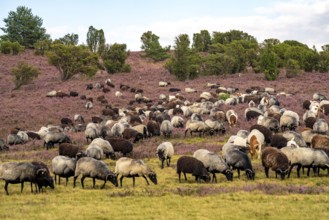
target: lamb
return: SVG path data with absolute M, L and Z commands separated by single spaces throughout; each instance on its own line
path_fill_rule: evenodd
M 187 180 L 186 173 L 191 173 L 193 177 L 194 176 L 195 176 L 195 180 L 199 183 L 203 180 L 206 182 L 210 182 L 210 178 L 207 170 L 203 163 L 199 160 L 193 157 L 189 156 L 182 156 L 178 159 L 177 164 L 177 173 L 179 178 L 179 182 L 181 182 L 181 173 L 183 172 L 186 182 Z
M 160 160 L 161 162 L 161 167 L 163 170 L 164 166 L 164 161 L 166 161 L 168 167 L 170 166 L 170 162 L 172 157 L 173 157 L 174 153 L 174 148 L 172 144 L 173 143 L 167 142 L 163 142 L 158 146 L 156 150 L 156 154 Z
M 86 152 L 87 157 L 90 157 L 95 159 L 100 160 L 104 157 L 104 153 L 102 149 L 102 148 L 95 144 L 91 144 L 87 147 Z
M 212 182 L 216 181 L 217 183 L 217 179 L 215 173 L 221 173 L 225 175 L 228 181 L 232 181 L 233 179 L 233 173 L 222 157 L 216 154 L 205 149 L 200 149 L 196 151 L 195 151 L 193 155 L 193 157 L 201 161 L 209 172 L 213 174 L 212 181 Z
M 147 184 L 149 185 L 149 183 L 147 179 L 147 177 L 155 184 L 157 184 L 157 177 L 156 173 L 151 170 L 145 163 L 143 160 L 127 158 L 128 157 L 123 157 L 116 161 L 115 173 L 118 177 L 121 176 L 120 179 L 120 185 L 122 188 L 122 181 L 124 177 L 132 177 L 133 179 L 133 187 L 135 187 L 135 177 L 137 177 L 141 176 L 145 179 Z
M 173 127 L 170 121 L 168 120 L 163 120 L 160 126 L 160 131 L 165 137 L 170 138 L 171 135 L 173 130 Z
M 235 126 L 236 126 L 236 124 L 238 120 L 238 116 L 236 112 L 233 110 L 231 109 L 227 111 L 226 114 L 226 119 L 228 122 L 230 127 Z
M 48 151 L 49 148 L 54 146 L 54 144 L 59 143 L 57 144 L 64 143 L 70 143 L 72 142 L 69 136 L 68 136 L 62 132 L 48 132 L 44 138 L 44 145 Z
M 121 152 L 124 157 L 129 153 L 132 152 L 133 148 L 133 144 L 129 141 L 121 138 L 109 138 L 107 139 L 113 148 L 114 152 Z
M 261 154 L 262 150 L 262 146 L 263 146 L 265 142 L 265 138 L 263 134 L 259 130 L 255 129 L 253 129 L 248 136 L 247 139 L 250 146 L 249 150 L 252 158 L 254 158 L 254 156 L 258 156 L 258 159 L 260 159 Z
M 72 158 L 65 156 L 60 155 L 55 157 L 52 160 L 52 171 L 55 177 L 55 183 L 57 183 L 57 175 L 58 177 L 58 183 L 60 186 L 60 181 L 61 177 L 66 178 L 66 185 L 67 187 L 69 177 L 70 177 L 74 176 L 76 165 L 77 160 L 76 158 Z
M 59 155 L 66 156 L 71 158 L 75 158 L 77 155 L 82 153 L 85 154 L 81 151 L 81 147 L 77 145 L 69 143 L 62 143 L 60 144 L 59 145 Z
M 235 169 L 237 169 L 238 173 L 238 178 L 240 178 L 240 170 L 244 170 L 246 171 L 246 175 L 249 180 L 254 180 L 255 176 L 255 173 L 252 167 L 251 161 L 247 154 L 241 151 L 234 147 L 226 151 L 225 155 L 224 156 L 226 162 L 228 166 L 232 167 L 233 171 Z
M 108 143 L 110 142 L 101 138 L 97 138 L 93 140 L 90 144 L 91 145 L 96 145 L 101 148 L 104 154 L 107 158 L 110 158 L 114 160 L 115 158 L 115 154 L 113 149 L 110 143 Z
M 266 147 L 262 152 L 262 164 L 265 170 L 266 177 L 268 178 L 269 176 L 269 170 L 270 168 L 276 173 L 276 177 L 277 179 L 277 174 L 280 174 L 282 180 L 284 180 L 286 175 L 288 174 L 289 166 L 289 161 L 286 155 L 278 149 L 273 147 Z
M 186 137 L 187 132 L 190 131 L 191 137 L 193 132 L 198 132 L 200 137 L 206 132 L 214 133 L 213 132 L 213 131 L 205 122 L 201 121 L 197 121 L 187 120 L 185 130 L 184 137 Z
M 84 158 L 79 159 L 76 164 L 75 174 L 74 175 L 74 187 L 76 186 L 76 182 L 77 178 L 81 175 L 81 184 L 83 189 L 84 187 L 84 180 L 87 176 L 88 177 L 93 179 L 93 188 L 95 188 L 95 181 L 97 179 L 102 180 L 105 182 L 104 183 L 101 187 L 102 190 L 104 188 L 107 181 L 108 180 L 116 187 L 118 186 L 117 177 L 107 166 L 103 161 L 100 161 L 93 158 L 84 157 Z
M 43 186 L 49 186 L 54 189 L 53 181 L 46 169 L 42 168 L 43 169 L 38 169 L 38 166 L 34 165 L 30 162 L 9 162 L 0 165 L 0 179 L 4 180 L 5 184 L 4 188 L 6 192 L 7 195 L 9 195 L 8 188 L 9 183 L 14 184 L 22 183 L 21 184 L 21 193 L 23 190 L 24 186 L 24 182 L 30 182 L 33 184 L 35 184 Z M 32 187 L 31 190 L 32 192 Z

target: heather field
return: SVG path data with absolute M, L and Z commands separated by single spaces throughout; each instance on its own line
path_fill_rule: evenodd
M 239 118 L 237 126 L 233 128 L 228 128 L 225 135 L 206 137 L 184 137 L 184 129 L 174 129 L 171 139 L 165 139 L 161 136 L 143 140 L 135 144 L 133 152 L 130 157 L 143 159 L 158 175 L 158 185 L 147 186 L 143 178 L 136 179 L 136 188 L 132 188 L 132 179 L 124 179 L 122 188 L 115 188 L 109 181 L 104 189 L 100 189 L 101 181 L 96 181 L 96 189 L 92 189 L 92 181 L 86 178 L 85 189 L 81 189 L 79 180 L 77 187 L 73 188 L 73 179 L 69 180 L 68 186 L 57 184 L 54 190 L 47 188 L 41 194 L 31 194 L 29 184 L 25 185 L 24 191 L 21 195 L 19 185 L 9 185 L 9 196 L 5 195 L 4 182 L 0 180 L 0 219 L 174 219 L 329 219 L 329 178 L 324 170 L 319 177 L 302 175 L 298 179 L 295 170 L 292 174 L 291 178 L 283 181 L 274 178 L 274 173 L 270 170 L 270 178 L 266 178 L 260 161 L 256 159 L 252 161 L 256 174 L 255 181 L 247 181 L 244 172 L 239 180 L 235 171 L 233 182 L 228 182 L 223 175 L 217 174 L 218 183 L 197 184 L 192 176 L 188 174 L 188 182 L 179 183 L 175 170 L 177 160 L 180 155 L 190 155 L 199 148 L 204 148 L 218 153 L 227 139 L 241 129 L 248 129 L 256 120 L 246 121 L 243 113 L 248 104 L 239 104 L 234 106 L 225 106 L 224 110 L 233 109 L 237 111 Z M 50 98 L 45 95 L 52 90 L 67 92 L 74 91 L 95 99 L 102 94 L 113 107 L 127 108 L 129 101 L 134 99 L 134 93 L 122 90 L 123 98 L 115 97 L 114 93 L 118 90 L 121 83 L 143 90 L 145 96 L 157 102 L 160 93 L 171 95 L 176 94 L 168 92 L 168 87 L 158 87 L 158 81 L 171 81 L 171 87 L 182 89 L 181 94 L 191 101 L 196 101 L 202 91 L 213 91 L 206 87 L 207 82 L 217 83 L 225 87 L 237 87 L 242 93 L 251 86 L 272 87 L 277 93 L 288 94 L 278 96 L 281 105 L 298 113 L 301 118 L 303 114 L 302 104 L 305 99 L 312 99 L 312 95 L 316 92 L 329 96 L 329 78 L 327 73 L 304 73 L 294 78 L 286 78 L 284 70 L 280 74 L 279 79 L 273 82 L 266 81 L 262 75 L 249 72 L 233 75 L 201 77 L 183 82 L 178 81 L 163 67 L 163 63 L 152 63 L 140 58 L 140 52 L 131 52 L 128 61 L 132 68 L 131 72 L 110 75 L 100 71 L 95 77 L 90 79 L 83 76 L 77 76 L 66 82 L 61 82 L 58 71 L 54 67 L 49 65 L 45 57 L 34 56 L 31 50 L 16 56 L 0 55 L 0 95 L 2 103 L 0 110 L 0 138 L 4 140 L 13 128 L 18 127 L 24 130 L 38 131 L 43 126 L 50 124 L 59 125 L 62 117 L 73 118 L 74 114 L 81 114 L 89 123 L 92 116 L 100 116 L 104 105 L 94 100 L 94 109 L 87 110 L 84 106 L 86 102 L 78 97 Z M 58 154 L 57 146 L 48 151 L 42 146 L 44 141 L 36 140 L 23 145 L 10 146 L 9 151 L 0 152 L 0 162 L 41 160 L 50 166 L 52 158 Z M 13 90 L 14 85 L 10 70 L 22 61 L 26 62 L 40 69 L 41 74 L 29 85 L 22 86 L 19 90 Z M 175 154 L 170 167 L 160 168 L 160 162 L 155 155 L 156 148 L 161 142 L 170 140 L 175 148 Z M 116 86 L 107 94 L 98 89 L 86 90 L 86 84 L 104 83 L 107 78 L 111 79 Z M 83 132 L 78 133 L 68 132 L 69 136 L 77 143 L 86 147 L 87 145 Z M 188 94 L 183 91 L 187 86 L 196 89 L 198 93 Z M 115 161 L 106 158 L 105 163 L 114 171 Z M 145 107 L 142 103 L 133 107 Z M 304 128 L 303 124 L 298 128 L 299 132 Z M 328 115 L 324 118 L 329 121 Z

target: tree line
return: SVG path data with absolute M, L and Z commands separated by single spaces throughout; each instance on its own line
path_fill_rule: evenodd
M 150 31 L 145 32 L 141 37 L 141 56 L 154 62 L 165 61 L 163 66 L 180 80 L 192 79 L 204 75 L 216 75 L 231 74 L 243 72 L 250 68 L 257 73 L 263 73 L 267 80 L 275 80 L 278 76 L 280 68 L 285 68 L 287 77 L 294 77 L 303 71 L 308 72 L 316 71 L 329 72 L 329 45 L 322 46 L 322 51 L 318 52 L 315 47 L 309 48 L 306 44 L 293 40 L 288 40 L 281 42 L 277 39 L 267 39 L 259 43 L 256 38 L 240 30 L 231 30 L 227 32 L 215 32 L 211 34 L 206 30 L 202 30 L 198 33 L 194 33 L 191 40 L 187 34 L 180 34 L 175 38 L 173 47 L 169 46 L 162 47 L 159 42 L 160 37 Z M 77 74 L 83 74 L 91 77 L 101 68 L 109 73 L 130 72 L 131 68 L 126 62 L 129 52 L 126 44 L 107 44 L 103 30 L 90 26 L 87 33 L 86 45 L 78 45 L 79 35 L 70 32 L 61 38 L 52 40 L 42 25 L 43 21 L 40 17 L 33 15 L 32 10 L 20 5 L 15 11 L 10 11 L 7 18 L 3 19 L 5 26 L 0 28 L 4 33 L 0 38 L 0 52 L 7 54 L 18 54 L 26 48 L 34 49 L 36 55 L 47 56 L 50 64 L 55 66 L 59 71 L 64 82 Z M 31 76 L 20 76 L 18 67 L 15 71 L 15 77 L 29 81 L 39 75 L 31 71 L 27 71 Z M 17 89 L 22 83 L 20 79 L 20 84 L 16 84 Z M 26 65 L 19 64 L 25 68 Z

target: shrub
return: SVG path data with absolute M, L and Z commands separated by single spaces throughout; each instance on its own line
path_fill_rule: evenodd
M 220 100 L 224 100 L 224 101 L 230 97 L 230 95 L 226 93 L 220 93 L 218 97 Z
M 292 78 L 300 74 L 301 73 L 301 69 L 298 61 L 293 59 L 289 59 L 287 62 L 286 71 L 286 77 L 288 78 Z
M 46 51 L 49 51 L 51 47 L 51 41 L 49 40 L 39 40 L 41 41 L 37 41 L 34 45 L 35 51 L 35 55 L 39 55 L 44 56 Z
M 39 75 L 39 70 L 36 68 L 26 63 L 22 62 L 23 63 L 19 63 L 16 68 L 13 68 L 12 71 L 11 71 L 15 78 L 15 89 L 19 89 L 22 85 L 25 85 L 29 83 L 35 78 Z
M 2 41 L 0 47 L 1 53 L 8 54 L 16 55 L 20 52 L 24 50 L 24 47 L 19 44 L 18 42 Z

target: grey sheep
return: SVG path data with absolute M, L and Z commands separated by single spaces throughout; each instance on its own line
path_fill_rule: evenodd
M 216 181 L 217 183 L 217 179 L 215 173 L 220 173 L 224 174 L 227 180 L 232 181 L 233 179 L 233 173 L 232 171 L 221 156 L 209 151 L 205 149 L 200 149 L 196 151 L 195 151 L 193 155 L 193 157 L 201 161 L 209 172 L 213 174 L 212 182 Z
M 284 177 L 288 174 L 289 168 L 289 161 L 286 155 L 278 149 L 273 147 L 266 147 L 262 152 L 261 161 L 262 159 L 262 164 L 265 170 L 266 177 L 268 178 L 269 176 L 269 169 L 271 168 L 276 174 L 276 179 L 278 174 L 280 175 L 282 180 L 286 178 Z
M 133 179 L 133 187 L 135 187 L 135 177 L 143 177 L 146 181 L 149 186 L 149 183 L 147 179 L 147 177 L 155 184 L 157 184 L 157 177 L 156 173 L 151 170 L 145 163 L 143 160 L 137 159 L 133 159 L 125 157 L 123 157 L 116 161 L 115 174 L 119 177 L 120 175 L 120 185 L 122 188 L 122 181 L 124 177 L 132 177 Z
M 195 121 L 189 120 L 186 122 L 184 136 L 185 138 L 187 133 L 189 130 L 191 137 L 194 131 L 195 132 L 199 133 L 199 135 L 200 137 L 206 133 L 206 132 L 210 132 L 208 133 L 213 134 L 214 131 L 204 122 L 202 121 Z
M 7 137 L 7 143 L 10 145 L 23 144 L 25 143 L 23 139 L 21 137 L 16 134 L 9 134 Z
M 328 124 L 325 119 L 320 118 L 316 120 L 313 126 L 313 131 L 320 134 L 326 134 L 328 131 Z
M 156 150 L 156 154 L 160 160 L 161 162 L 161 167 L 163 170 L 164 166 L 164 161 L 166 161 L 168 167 L 170 166 L 170 162 L 172 157 L 173 157 L 174 153 L 174 148 L 172 144 L 173 143 L 167 142 L 163 142 L 158 146 Z
M 100 137 L 101 135 L 102 128 L 100 124 L 91 122 L 87 124 L 85 132 L 85 136 L 88 144 L 89 139 L 91 141 L 96 138 Z
M 114 160 L 115 158 L 115 154 L 113 148 L 109 142 L 110 141 L 105 140 L 101 138 L 97 138 L 93 140 L 90 145 L 96 145 L 101 148 L 103 152 L 106 157 L 106 158 L 110 158 Z
M 281 134 L 288 140 L 290 140 L 294 139 L 294 140 L 300 148 L 301 147 L 307 147 L 307 144 L 304 139 L 302 135 L 302 134 L 299 133 L 294 131 L 286 131 Z
M 171 135 L 173 130 L 173 127 L 170 121 L 168 120 L 163 120 L 160 126 L 160 131 L 165 137 L 170 138 Z
M 191 173 L 193 177 L 194 176 L 195 176 L 195 180 L 199 183 L 203 180 L 206 182 L 210 182 L 210 178 L 207 170 L 203 163 L 199 160 L 193 157 L 189 156 L 182 156 L 178 159 L 177 164 L 177 173 L 179 178 L 179 182 L 181 182 L 181 173 L 183 173 L 186 181 L 187 181 L 186 173 Z
M 225 160 L 228 165 L 234 170 L 235 169 L 237 169 L 238 173 L 238 178 L 240 178 L 240 170 L 244 170 L 246 171 L 246 175 L 249 180 L 254 180 L 255 176 L 255 173 L 252 167 L 251 161 L 247 154 L 241 151 L 236 148 L 231 148 L 233 149 L 228 150 L 225 155 Z
M 45 186 L 49 186 L 54 189 L 53 181 L 46 169 L 42 168 L 43 169 L 38 169 L 38 167 L 29 162 L 9 162 L 0 165 L 0 180 L 4 180 L 5 184 L 4 188 L 6 192 L 7 195 L 9 195 L 8 188 L 9 183 L 12 184 L 16 184 L 21 183 L 21 193 L 23 190 L 24 186 L 24 182 L 30 182 L 34 184 Z
M 66 180 L 66 185 L 67 187 L 69 177 L 70 177 L 74 176 L 76 165 L 77 160 L 78 159 L 60 155 L 55 157 L 52 160 L 52 171 L 55 177 L 55 183 L 57 183 L 57 175 L 58 177 L 58 183 L 60 186 L 60 181 L 61 177 L 65 178 Z
M 172 117 L 171 122 L 172 126 L 176 128 L 183 128 L 184 126 L 184 119 L 180 116 L 175 115 L 175 116 Z
M 132 152 L 133 148 L 133 144 L 129 141 L 125 139 L 119 138 L 107 138 L 107 139 L 113 148 L 114 152 L 121 152 L 124 157 L 128 154 Z
M 48 132 L 44 138 L 44 146 L 45 146 L 47 150 L 52 147 L 56 144 L 65 143 L 71 143 L 71 138 L 62 132 L 49 132 L 49 134 Z
M 90 144 L 87 148 L 85 154 L 86 152 L 87 157 L 89 157 L 99 160 L 103 159 L 104 155 L 103 149 L 99 146 L 95 144 Z
M 93 188 L 95 188 L 95 180 L 97 179 L 102 180 L 105 182 L 104 183 L 101 187 L 102 190 L 104 188 L 107 181 L 108 179 L 113 185 L 118 186 L 117 177 L 107 166 L 103 161 L 100 161 L 89 157 L 85 157 L 78 160 L 76 166 L 74 177 L 74 187 L 76 186 L 76 182 L 77 178 L 81 175 L 81 184 L 83 189 L 84 187 L 84 180 L 87 176 L 88 177 L 93 179 Z
M 280 127 L 279 121 L 276 119 L 272 117 L 268 117 L 260 116 L 258 118 L 257 124 L 265 126 L 267 128 L 273 132 L 278 132 Z

